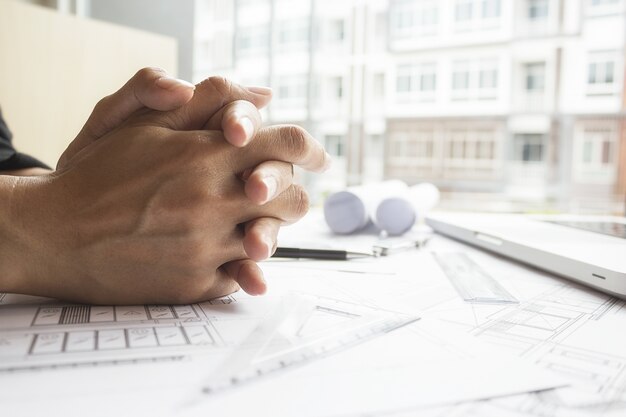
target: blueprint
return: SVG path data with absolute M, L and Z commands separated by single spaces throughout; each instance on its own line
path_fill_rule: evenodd
M 6 372 L 88 364 L 104 363 L 121 360 L 126 361 L 177 357 L 198 350 L 223 349 L 234 344 L 239 336 L 249 329 L 245 315 L 238 313 L 238 326 L 232 326 L 229 318 L 232 310 L 227 307 L 236 301 L 232 296 L 215 301 L 192 305 L 162 306 L 153 305 L 139 306 L 96 306 L 65 304 L 54 302 L 46 302 L 39 304 L 8 304 L 1 307 L 0 338 L 0 372 Z
M 563 377 L 570 382 L 570 386 L 551 391 L 430 410 L 433 416 L 610 416 L 622 416 L 626 414 L 626 331 L 626 302 L 569 281 L 436 235 L 422 253 L 393 257 L 396 272 L 393 279 L 373 275 L 361 278 L 356 286 L 347 279 L 332 284 L 336 291 L 348 292 L 365 302 L 419 313 L 423 317 L 441 320 L 489 344 L 528 360 Z M 521 302 L 515 304 L 490 305 L 464 302 L 437 263 L 435 254 L 461 251 L 469 256 Z M 428 415 L 425 409 L 417 411 L 383 414 L 397 416 Z M 374 238 L 361 237 L 359 245 L 368 245 Z M 351 240 L 347 239 L 337 245 L 349 244 Z M 306 268 L 310 262 L 300 266 Z
M 241 293 L 203 303 L 175 306 L 92 306 L 71 304 L 37 297 L 0 294 L 0 400 L 7 415 L 76 415 L 149 414 L 154 415 L 206 415 L 208 411 L 222 415 L 322 416 L 617 416 L 626 413 L 626 332 L 621 331 L 626 323 L 625 302 L 437 236 L 425 248 L 382 258 L 342 262 L 271 260 L 261 264 L 271 291 L 264 297 L 251 297 Z M 317 361 L 313 358 L 328 347 L 312 344 L 310 350 L 293 350 L 289 360 L 276 360 L 282 371 L 250 384 L 235 387 L 217 395 L 203 395 L 207 378 L 215 375 L 258 327 L 264 323 L 277 303 L 296 294 L 325 298 L 316 308 L 316 320 L 302 321 L 298 331 L 305 339 L 360 311 L 385 312 L 386 317 L 420 317 L 375 339 L 342 350 Z M 463 301 L 434 256 L 452 252 L 465 254 L 518 301 L 512 304 L 480 304 Z M 284 241 L 305 235 L 312 243 L 362 251 L 376 242 L 377 236 L 332 237 L 318 226 L 319 218 L 309 217 L 303 224 L 286 228 L 280 235 Z M 351 303 L 359 308 L 343 308 Z

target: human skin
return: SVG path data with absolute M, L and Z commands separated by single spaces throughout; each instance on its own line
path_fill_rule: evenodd
M 218 77 L 201 83 L 189 101 L 169 112 L 143 109 L 141 100 L 134 104 L 132 115 L 95 128 L 84 129 L 62 158 L 55 172 L 37 177 L 0 177 L 0 192 L 8 197 L 1 202 L 0 290 L 43 295 L 84 302 L 121 304 L 154 302 L 175 303 L 197 301 L 227 294 L 241 286 L 254 292 L 260 288 L 258 267 L 252 260 L 267 257 L 275 244 L 275 234 L 280 224 L 298 220 L 306 210 L 306 195 L 300 187 L 291 185 L 291 162 L 319 172 L 328 164 L 328 155 L 307 133 L 293 125 L 259 129 L 260 119 L 253 104 L 262 105 L 262 100 Z M 252 133 L 248 124 L 238 122 L 244 115 L 252 120 Z M 275 186 L 267 186 L 268 176 L 275 181 Z

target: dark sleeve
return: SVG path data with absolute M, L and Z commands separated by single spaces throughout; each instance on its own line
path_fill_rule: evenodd
M 47 165 L 27 155 L 17 152 L 14 148 L 11 141 L 12 135 L 2 117 L 2 113 L 0 109 L 0 171 L 6 171 L 37 167 L 50 169 Z

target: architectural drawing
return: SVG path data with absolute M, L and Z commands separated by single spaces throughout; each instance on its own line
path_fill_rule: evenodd
M 137 306 L 92 306 L 56 303 L 48 304 L 13 304 L 0 306 L 3 319 L 0 325 L 0 373 L 55 367 L 107 363 L 154 360 L 166 358 L 178 359 L 195 350 L 220 349 L 230 347 L 256 322 L 249 317 L 239 318 L 236 332 L 231 330 L 229 311 L 236 300 L 234 295 L 220 299 L 192 305 L 160 306 L 155 305 Z

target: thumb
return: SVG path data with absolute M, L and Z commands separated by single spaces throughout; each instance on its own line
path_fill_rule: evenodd
M 144 108 L 162 111 L 177 109 L 189 101 L 193 97 L 195 86 L 185 81 L 172 78 L 163 69 L 147 67 L 140 70 L 118 91 L 102 99 L 98 102 L 89 118 L 81 131 L 62 156 L 58 165 L 62 165 L 74 155 L 82 149 L 120 125 L 137 110 Z

